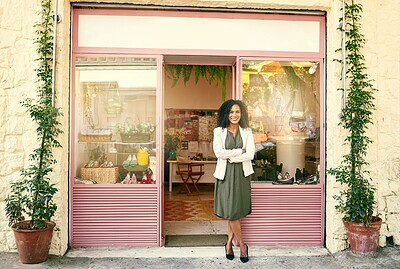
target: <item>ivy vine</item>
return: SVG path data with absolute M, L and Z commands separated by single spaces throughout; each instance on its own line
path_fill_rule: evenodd
M 210 85 L 213 83 L 217 86 L 221 85 L 222 90 L 221 95 L 222 101 L 226 101 L 227 81 L 227 74 L 231 72 L 230 66 L 199 65 L 166 65 L 166 71 L 169 76 L 173 81 L 172 87 L 174 87 L 180 78 L 182 78 L 185 85 L 189 81 L 192 74 L 193 68 L 195 75 L 195 83 L 197 84 L 200 78 L 201 77 L 208 81 Z
M 6 214 L 9 220 L 9 224 L 21 229 L 41 229 L 46 227 L 46 221 L 50 221 L 56 212 L 57 206 L 53 200 L 54 194 L 58 191 L 54 184 L 50 183 L 49 175 L 53 170 L 52 166 L 57 163 L 52 152 L 53 148 L 58 148 L 62 146 L 57 140 L 57 136 L 62 133 L 58 117 L 62 115 L 59 108 L 53 107 L 53 92 L 52 88 L 53 80 L 52 74 L 53 52 L 53 15 L 51 11 L 51 0 L 41 0 L 40 21 L 35 25 L 36 31 L 35 30 L 36 37 L 34 41 L 36 45 L 38 67 L 35 69 L 37 77 L 37 99 L 27 98 L 20 104 L 26 108 L 33 122 L 37 124 L 36 130 L 38 143 L 38 147 L 29 155 L 30 166 L 21 170 L 21 179 L 11 184 L 11 192 L 6 199 Z M 29 216 L 29 228 L 19 222 L 24 219 Z
M 347 94 L 346 104 L 342 112 L 342 116 L 339 125 L 349 132 L 344 142 L 349 146 L 349 152 L 343 156 L 343 160 L 339 166 L 328 170 L 328 173 L 334 175 L 340 184 L 347 186 L 347 188 L 334 197 L 338 202 L 336 209 L 344 215 L 343 219 L 348 222 L 357 222 L 362 223 L 366 226 L 376 218 L 373 215 L 375 203 L 374 197 L 375 189 L 370 183 L 371 179 L 368 172 L 365 168 L 368 164 L 365 158 L 368 147 L 373 141 L 366 134 L 368 125 L 372 123 L 372 112 L 375 108 L 373 94 L 376 89 L 372 86 L 372 81 L 366 73 L 365 59 L 362 50 L 366 41 L 361 31 L 362 4 L 357 3 L 353 0 L 345 3 L 345 20 L 341 19 L 341 22 L 345 24 L 346 44 L 346 73 L 341 75 L 348 79 Z M 342 60 L 336 60 L 338 61 L 343 64 Z M 341 88 L 339 90 L 343 91 L 345 89 Z

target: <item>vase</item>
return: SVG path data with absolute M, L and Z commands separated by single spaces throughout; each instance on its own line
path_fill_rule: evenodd
M 176 159 L 176 151 L 169 151 L 169 159 Z

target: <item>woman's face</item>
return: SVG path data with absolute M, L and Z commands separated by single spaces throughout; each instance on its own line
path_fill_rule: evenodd
M 238 124 L 241 118 L 241 111 L 239 105 L 235 104 L 231 107 L 229 114 L 229 122 L 232 124 Z

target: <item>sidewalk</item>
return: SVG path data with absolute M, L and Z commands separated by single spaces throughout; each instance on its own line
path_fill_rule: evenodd
M 141 268 L 161 269 L 174 268 L 184 269 L 205 268 L 231 268 L 247 268 L 298 269 L 308 269 L 317 268 L 332 269 L 345 268 L 364 269 L 368 268 L 391 269 L 400 268 L 400 246 L 380 248 L 374 256 L 360 257 L 355 256 L 348 250 L 331 255 L 326 249 L 313 247 L 249 247 L 250 262 L 242 264 L 237 256 L 232 262 L 224 258 L 224 250 L 220 247 L 186 248 L 107 248 L 85 249 L 74 249 L 69 251 L 63 257 L 51 255 L 46 262 L 34 265 L 24 265 L 20 263 L 17 253 L 0 253 L 0 261 L 1 269 L 26 268 L 84 268 L 88 269 Z M 238 253 L 238 249 L 234 250 Z

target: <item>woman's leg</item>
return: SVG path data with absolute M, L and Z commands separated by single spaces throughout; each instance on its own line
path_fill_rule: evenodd
M 241 253 L 240 256 L 245 257 L 243 256 L 247 256 L 247 249 L 242 237 L 241 227 L 240 222 L 240 220 L 231 220 L 230 222 L 229 220 L 230 227 L 235 237 L 239 244 Z
M 234 234 L 232 229 L 231 226 L 230 220 L 228 220 L 228 239 L 226 247 L 227 249 L 227 253 L 229 254 L 233 254 L 233 242 Z

